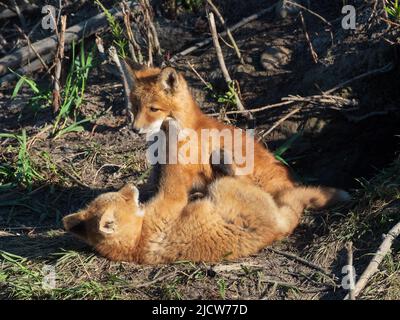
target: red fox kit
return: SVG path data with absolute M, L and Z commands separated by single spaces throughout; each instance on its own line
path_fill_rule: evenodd
M 224 130 L 232 133 L 236 128 L 222 123 L 202 113 L 198 105 L 194 100 L 183 76 L 170 67 L 162 69 L 154 68 L 144 68 L 124 63 L 125 67 L 128 71 L 131 88 L 131 100 L 135 117 L 133 126 L 137 132 L 149 134 L 158 132 L 165 120 L 172 119 L 177 122 L 180 128 L 188 128 L 200 135 L 203 129 L 212 131 L 211 138 L 207 140 L 207 145 L 201 143 L 194 147 L 206 153 L 205 158 L 209 157 L 211 153 L 219 147 L 223 138 L 217 134 Z M 149 204 L 155 209 L 168 207 L 173 211 L 180 212 L 187 203 L 189 191 L 195 188 L 205 189 L 209 183 L 213 180 L 212 171 L 209 163 L 173 164 L 166 163 L 162 168 L 158 183 L 158 191 Z M 288 190 L 295 188 L 295 184 L 287 168 L 283 165 L 262 145 L 254 141 L 253 159 L 254 165 L 250 173 L 242 177 L 268 193 L 274 198 Z M 321 192 L 321 197 L 328 192 L 323 188 L 315 188 L 315 194 Z M 241 139 L 246 139 L 246 135 L 243 130 Z M 240 167 L 235 156 L 233 158 L 235 164 Z
M 313 188 L 298 187 L 280 192 L 275 199 L 248 180 L 241 177 L 225 176 L 217 179 L 209 185 L 208 194 L 205 198 L 191 202 L 181 211 L 175 211 L 169 207 L 153 207 L 139 204 L 139 191 L 132 185 L 127 185 L 117 192 L 106 193 L 93 200 L 86 209 L 67 216 L 63 219 L 65 229 L 82 239 L 102 255 L 112 260 L 131 261 L 144 264 L 166 263 L 180 260 L 203 261 L 215 262 L 225 259 L 231 260 L 253 254 L 273 242 L 291 234 L 298 223 L 303 211 L 307 207 L 317 209 L 344 199 L 342 191 L 327 188 L 320 190 Z M 221 172 L 226 173 L 225 167 Z

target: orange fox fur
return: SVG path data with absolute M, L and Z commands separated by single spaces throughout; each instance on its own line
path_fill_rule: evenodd
M 237 177 L 224 177 L 215 180 L 215 175 L 210 164 L 163 164 L 157 182 L 158 190 L 154 197 L 140 207 L 138 201 L 139 193 L 135 187 L 127 186 L 118 192 L 101 195 L 91 203 L 87 209 L 64 218 L 64 225 L 67 230 L 75 234 L 92 246 L 101 254 L 113 260 L 123 260 L 141 263 L 159 263 L 187 259 L 195 261 L 218 261 L 224 258 L 233 259 L 255 253 L 272 242 L 290 234 L 297 225 L 304 208 L 321 208 L 339 201 L 347 200 L 348 194 L 343 191 L 330 188 L 304 187 L 297 187 L 289 174 L 288 169 L 275 159 L 273 155 L 260 144 L 255 141 L 254 170 L 250 175 Z M 184 78 L 172 68 L 158 69 L 148 68 L 141 70 L 130 69 L 132 89 L 131 98 L 135 113 L 134 127 L 141 133 L 157 132 L 167 119 L 173 119 L 183 128 L 190 128 L 198 132 L 202 129 L 235 129 L 203 114 L 191 95 Z M 196 187 L 207 191 L 208 195 L 205 199 L 189 202 L 189 192 Z M 215 151 L 215 146 L 210 144 L 208 155 Z
M 86 209 L 64 217 L 63 221 L 65 229 L 76 235 L 90 245 L 103 256 L 115 261 L 129 261 L 145 264 L 167 263 L 179 260 L 204 261 L 215 262 L 225 259 L 230 260 L 256 253 L 265 246 L 290 234 L 297 225 L 305 207 L 319 208 L 344 199 L 342 191 L 327 188 L 319 191 L 315 188 L 298 187 L 281 192 L 275 201 L 270 194 L 266 193 L 246 179 L 235 177 L 223 177 L 210 184 L 207 197 L 190 203 L 179 213 L 167 206 L 157 208 L 140 205 L 138 201 L 139 192 L 133 185 L 127 185 L 118 192 L 105 193 L 92 201 Z
M 200 135 L 201 129 L 234 130 L 232 126 L 226 125 L 202 113 L 198 105 L 194 100 L 183 76 L 170 67 L 165 68 L 161 70 L 157 68 L 136 68 L 131 65 L 124 65 L 129 69 L 131 89 L 131 99 L 135 114 L 134 127 L 138 132 L 143 133 L 157 132 L 166 119 L 175 119 L 181 128 L 189 128 L 194 130 Z M 158 181 L 154 184 L 158 186 L 158 191 L 149 205 L 156 207 L 170 207 L 179 212 L 187 203 L 187 195 L 191 189 L 205 189 L 213 179 L 212 172 L 209 164 L 167 164 L 163 166 Z M 279 191 L 294 188 L 294 182 L 286 167 L 276 160 L 274 156 L 259 143 L 255 141 L 254 150 L 254 171 L 245 177 L 265 191 L 275 197 Z M 208 156 L 215 150 L 216 146 L 209 143 Z M 204 148 L 200 144 L 199 149 Z

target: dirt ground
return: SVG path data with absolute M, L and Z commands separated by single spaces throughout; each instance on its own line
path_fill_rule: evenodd
M 354 266 L 359 277 L 382 240 L 382 236 L 399 220 L 400 196 L 400 163 L 398 159 L 400 118 L 398 89 L 400 85 L 398 54 L 400 27 L 387 28 L 387 24 L 372 14 L 372 1 L 348 1 L 357 7 L 357 30 L 341 29 L 341 1 L 311 1 L 310 9 L 329 21 L 331 27 L 314 15 L 304 12 L 307 30 L 319 62 L 314 64 L 302 24 L 297 13 L 284 18 L 278 17 L 274 10 L 236 30 L 234 36 L 246 63 L 240 64 L 233 50 L 224 44 L 223 51 L 231 76 L 238 81 L 245 106 L 250 109 L 280 102 L 283 97 L 318 95 L 340 85 L 332 94 L 358 102 L 355 106 L 339 106 L 332 103 L 296 103 L 256 113 L 255 129 L 258 137 L 296 107 L 302 108 L 261 139 L 272 152 L 296 135 L 297 139 L 283 156 L 300 183 L 320 184 L 348 189 L 354 198 L 350 204 L 322 212 L 308 212 L 293 235 L 254 256 L 233 262 L 214 265 L 185 261 L 169 265 L 142 266 L 126 263 L 113 263 L 97 255 L 89 248 L 63 231 L 60 222 L 63 216 L 81 208 L 98 194 L 121 187 L 126 182 L 141 184 L 146 181 L 149 167 L 145 159 L 145 140 L 130 130 L 126 123 L 123 88 L 118 78 L 112 76 L 100 65 L 91 70 L 83 104 L 80 110 L 82 117 L 99 115 L 79 133 L 69 133 L 55 139 L 51 134 L 52 114 L 50 108 L 33 111 L 27 103 L 33 93 L 25 87 L 15 99 L 11 99 L 15 82 L 0 88 L 0 133 L 19 133 L 25 128 L 28 138 L 32 164 L 42 177 L 29 188 L 18 186 L 2 188 L 11 181 L 0 180 L 0 299 L 7 299 L 263 299 L 342 299 L 347 293 L 342 287 L 342 268 L 346 263 L 345 243 L 352 240 L 354 247 Z M 185 74 L 195 97 L 206 114 L 235 109 L 226 103 L 219 103 L 189 66 L 188 61 L 219 95 L 226 90 L 213 47 L 209 44 L 172 64 Z M 193 27 L 205 20 L 204 10 L 180 12 L 176 21 L 156 14 L 157 30 L 166 56 L 174 54 L 209 36 L 208 31 Z M 395 240 L 394 247 L 359 298 L 364 299 L 400 299 L 400 265 L 399 242 Z M 275 1 L 217 1 L 229 25 L 275 3 Z M 0 164 L 12 166 L 18 161 L 18 149 L 13 139 L 3 137 L 0 141 Z M 56 272 L 56 289 L 43 289 L 42 282 L 47 266 L 54 267 Z M 99 10 L 93 5 L 86 4 L 79 8 L 73 19 L 94 15 Z M 223 120 L 244 128 L 247 124 L 242 115 L 230 115 Z M 5 23 L 0 21 L 0 33 L 7 39 L 16 38 Z M 50 82 L 43 72 L 32 76 L 44 87 Z M 357 80 L 353 79 L 368 72 L 372 73 Z M 390 64 L 390 68 L 381 72 L 376 71 Z M 4 50 L 20 45 L 16 41 Z M 103 1 L 110 8 L 114 1 Z M 86 46 L 90 46 L 94 39 L 88 39 Z

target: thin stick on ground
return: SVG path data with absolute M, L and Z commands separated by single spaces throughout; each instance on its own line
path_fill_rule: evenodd
M 138 0 L 142 8 L 144 17 L 144 25 L 147 30 L 148 52 L 149 55 L 148 64 L 150 67 L 153 63 L 153 59 L 152 55 L 154 51 L 159 59 L 162 55 L 161 48 L 156 29 L 153 22 L 153 12 L 148 0 Z
M 259 139 L 259 141 L 263 139 L 279 126 L 285 121 L 292 116 L 301 110 L 301 107 L 298 107 L 274 123 L 268 130 L 263 133 Z
M 43 61 L 36 59 L 27 64 L 26 65 L 19 68 L 15 71 L 18 74 L 30 74 L 39 70 L 43 69 L 43 62 L 47 65 L 46 63 L 50 63 L 53 57 L 53 54 L 48 54 L 41 57 Z M 10 73 L 0 78 L 0 87 L 6 86 L 17 78 L 17 75 L 13 73 Z M 46 71 L 48 70 L 45 67 Z
M 310 51 L 312 57 L 315 64 L 319 63 L 318 62 L 318 56 L 314 49 L 308 33 L 306 24 L 302 13 L 301 11 L 299 15 L 302 23 L 303 28 L 306 40 L 308 44 Z
M 213 0 L 207 0 L 207 2 L 213 12 L 218 18 L 223 26 L 228 37 L 230 41 L 241 64 L 244 64 L 244 62 L 239 49 L 235 40 L 233 36 L 229 27 L 227 26 L 225 21 L 218 9 L 212 1 Z
M 96 46 L 98 50 L 101 62 L 106 61 L 107 57 L 106 52 L 105 54 L 104 44 L 102 38 L 98 35 L 96 33 L 96 38 L 95 40 Z
M 25 31 L 26 27 L 26 21 L 23 15 L 21 9 L 20 11 L 19 5 L 15 2 L 17 1 L 13 0 L 11 1 L 17 15 L 21 23 L 21 26 Z
M 252 109 L 251 110 L 252 113 L 259 112 L 270 109 L 282 106 L 293 104 L 296 101 L 284 101 L 275 104 L 267 105 L 265 106 Z M 236 110 L 232 111 L 228 111 L 223 114 L 227 115 L 240 114 L 246 113 L 249 111 L 247 110 Z M 221 114 L 217 113 L 214 113 L 210 114 L 207 115 L 211 116 L 218 116 Z
M 49 67 L 40 54 L 32 44 L 30 40 L 30 39 L 21 28 L 16 25 L 15 26 L 16 28 L 21 34 L 25 39 L 27 41 L 29 50 L 32 50 L 41 64 L 45 69 L 48 72 L 50 68 Z
M 130 11 L 126 1 L 122 1 L 120 5 L 123 13 L 123 19 L 125 27 L 129 42 L 129 47 L 130 55 L 134 62 L 139 63 L 138 54 L 135 49 L 136 48 L 135 43 L 137 46 L 133 33 L 131 26 L 130 13 Z
M 378 271 L 378 267 L 383 260 L 385 256 L 389 253 L 393 242 L 400 234 L 400 221 L 385 235 L 383 241 L 374 255 L 371 261 L 355 285 L 354 292 L 355 299 L 361 292 L 367 284 L 369 279 Z M 351 297 L 347 294 L 344 299 L 347 300 Z
M 57 37 L 54 33 L 53 35 L 38 41 L 32 44 L 32 48 L 35 48 L 36 52 L 35 54 L 28 45 L 14 51 L 10 54 L 5 56 L 0 59 L 0 75 L 3 75 L 9 72 L 9 68 L 14 68 L 24 66 L 29 60 L 34 58 L 36 54 L 44 55 L 51 54 L 54 56 L 57 45 Z M 107 18 L 104 13 L 101 13 L 77 24 L 68 28 L 65 34 L 65 46 L 70 45 L 73 41 L 77 41 L 83 38 L 86 38 L 107 28 L 108 28 L 108 23 Z M 122 12 L 118 11 L 114 8 L 109 10 L 110 14 L 114 15 L 115 19 L 119 19 L 122 18 Z M 127 4 L 132 5 L 132 0 Z
M 279 2 L 278 2 L 273 5 L 267 8 L 262 10 L 258 13 L 249 16 L 243 19 L 229 28 L 231 32 L 259 18 L 265 14 L 268 13 L 272 12 L 276 9 L 275 8 Z M 204 40 L 203 40 L 188 48 L 176 54 L 168 60 L 171 64 L 172 63 L 178 60 L 178 59 L 187 55 L 198 49 L 203 47 L 211 43 L 213 40 L 212 38 L 208 38 Z M 226 31 L 225 31 L 220 34 L 221 36 L 225 36 L 226 35 Z
M 223 55 L 222 50 L 219 43 L 214 16 L 213 12 L 208 12 L 208 18 L 213 41 L 217 56 L 220 67 L 224 78 L 228 86 L 232 84 L 233 82 L 232 78 L 231 78 L 225 63 Z M 235 102 L 237 106 L 238 109 L 244 111 L 246 110 L 243 105 L 238 94 L 237 93 L 235 89 L 233 95 L 234 93 Z M 246 115 L 250 119 L 252 119 L 252 115 L 248 110 Z
M 188 60 L 187 63 L 191 69 L 201 81 L 206 87 L 209 86 L 209 82 L 208 84 L 205 80 L 198 72 L 194 67 Z M 220 114 L 215 114 L 218 115 Z M 241 112 L 243 112 L 242 110 Z
M 349 294 L 350 300 L 355 300 L 354 290 L 355 286 L 355 279 L 353 263 L 353 245 L 351 241 L 350 242 L 346 244 L 347 254 L 347 265 L 349 272 L 348 276 L 349 276 L 350 283 L 349 284 Z
M 392 61 L 386 65 L 380 68 L 374 69 L 366 72 L 353 78 L 341 83 L 329 90 L 323 92 L 324 95 L 330 94 L 346 86 L 355 81 L 363 79 L 373 75 L 382 74 L 392 71 L 394 69 L 395 65 Z
M 10 9 L 8 6 L 2 3 L 0 3 L 0 7 L 1 6 L 5 8 L 1 10 L 0 15 L 0 20 L 12 18 L 18 15 L 15 10 Z M 39 10 L 39 6 L 34 4 L 23 4 L 19 6 L 19 10 L 21 14 L 24 13 L 24 12 L 29 14 Z
M 147 65 L 148 67 L 152 67 L 153 65 L 153 55 L 152 42 L 152 38 L 150 30 L 148 28 L 147 32 L 147 36 L 148 50 L 148 58 Z
M 286 252 L 281 251 L 276 249 L 271 248 L 267 248 L 271 251 L 278 254 L 282 255 L 286 257 L 297 261 L 309 267 L 319 271 L 323 274 L 332 279 L 332 275 L 326 270 L 322 267 L 317 265 L 316 264 L 309 261 L 292 253 Z
M 332 24 L 327 20 L 323 17 L 317 13 L 298 3 L 288 0 L 286 0 L 286 2 L 305 11 L 316 17 L 322 21 L 326 24 L 331 28 L 332 28 Z
M 123 83 L 125 96 L 125 103 L 127 115 L 129 123 L 133 123 L 134 116 L 132 111 L 132 107 L 130 99 L 130 88 L 128 80 L 128 77 L 125 72 L 126 72 L 124 67 L 123 67 L 119 58 L 115 47 L 111 46 L 108 51 L 111 59 L 116 65 L 120 73 L 121 79 Z
M 332 46 L 334 43 L 334 38 L 332 28 L 332 23 L 327 20 L 323 17 L 317 13 L 302 5 L 298 3 L 288 0 L 286 0 L 286 2 L 305 11 L 321 20 L 322 21 L 328 26 L 331 40 Z
M 296 102 L 302 102 L 314 104 L 333 104 L 341 106 L 347 105 L 348 106 L 357 106 L 359 101 L 352 99 L 347 99 L 339 96 L 331 95 L 314 95 L 312 96 L 308 96 L 304 97 L 298 96 L 290 96 L 282 98 L 283 101 L 278 103 L 256 108 L 249 110 L 253 113 L 260 112 L 266 110 L 271 109 L 282 106 L 290 105 Z M 235 110 L 236 111 L 228 111 L 223 114 L 227 115 L 240 114 L 247 112 L 247 110 L 243 111 L 239 111 Z M 219 116 L 219 113 L 207 114 L 210 116 Z M 199 76 L 197 72 L 192 68 L 193 71 Z M 203 83 L 207 84 L 203 79 Z M 347 112 L 350 109 L 346 109 Z
M 60 86 L 60 79 L 61 75 L 62 63 L 64 56 L 64 47 L 65 35 L 67 16 L 63 15 L 61 18 L 61 28 L 59 33 L 59 37 L 58 41 L 59 41 L 56 55 L 55 64 L 54 84 L 53 97 L 53 114 L 56 114 L 58 111 L 61 103 Z

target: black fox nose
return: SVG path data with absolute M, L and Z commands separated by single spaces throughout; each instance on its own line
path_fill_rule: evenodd
M 139 134 L 139 131 L 141 131 L 133 126 L 132 127 L 132 131 L 137 134 Z

